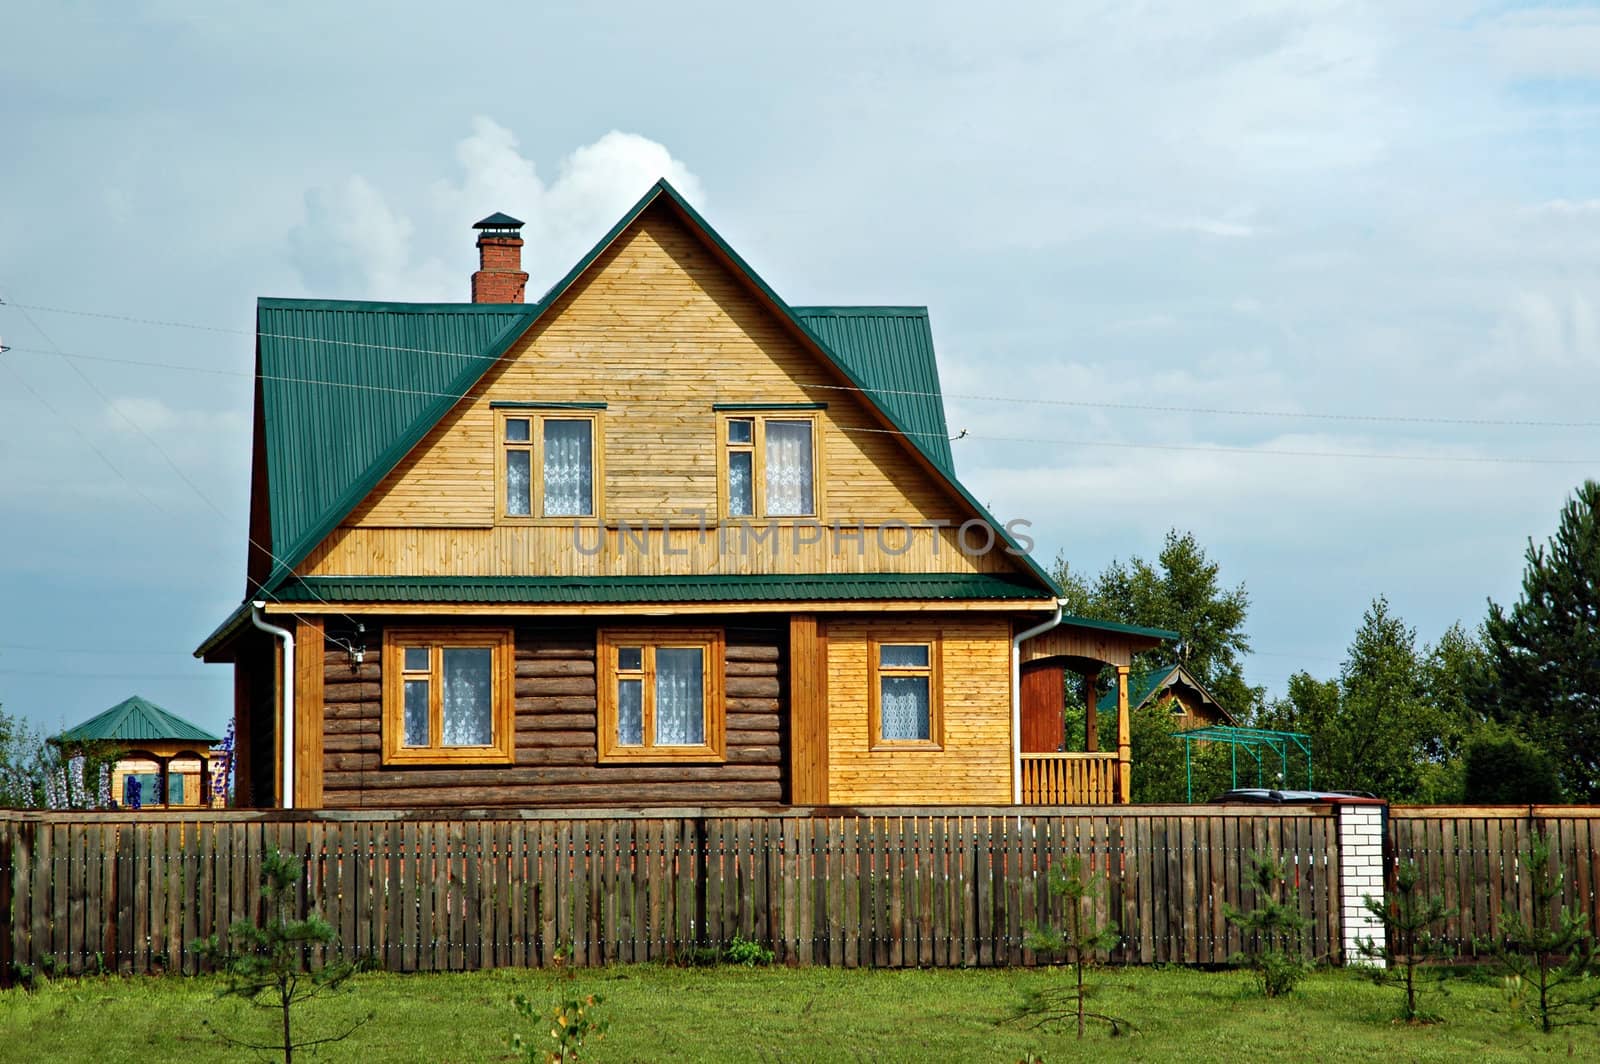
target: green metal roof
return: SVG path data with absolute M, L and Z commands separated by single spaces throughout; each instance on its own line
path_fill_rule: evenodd
M 219 737 L 175 715 L 139 696 L 135 695 L 85 722 L 60 734 L 55 742 L 80 742 L 103 741 L 133 742 L 173 740 L 213 744 L 221 741 Z
M 1129 703 L 1130 709 L 1140 708 L 1153 695 L 1165 686 L 1179 666 L 1174 665 L 1130 676 L 1129 681 Z
M 1138 635 L 1165 641 L 1174 641 L 1180 639 L 1180 634 L 1176 631 L 1135 625 L 1099 619 L 1063 614 L 1059 624 L 1076 626 L 1117 633 Z
M 258 372 L 265 442 L 266 485 L 273 564 L 259 594 L 270 597 L 303 558 L 355 508 L 424 436 L 652 203 L 664 198 L 705 235 L 785 317 L 812 340 L 843 376 L 978 514 L 987 519 L 1044 590 L 1059 592 L 1052 580 L 955 477 L 926 310 L 900 307 L 790 309 L 665 180 L 658 181 L 559 282 L 534 304 L 427 304 L 263 298 L 258 305 Z M 243 616 L 238 610 L 197 653 L 204 652 Z
M 872 398 L 888 413 L 916 433 L 914 441 L 942 472 L 954 480 L 955 472 L 927 307 L 792 307 L 792 313 L 866 385 Z
M 264 420 L 272 553 L 277 557 L 265 587 L 278 583 L 357 506 L 529 326 L 539 307 L 498 304 L 419 304 L 261 299 L 258 305 L 258 361 Z
M 1048 602 L 1048 595 L 1027 577 L 989 574 L 912 574 L 728 575 L 625 577 L 304 577 L 288 580 L 273 596 L 283 603 L 379 603 L 522 604 L 657 603 L 879 600 L 906 599 L 957 601 L 1034 599 Z

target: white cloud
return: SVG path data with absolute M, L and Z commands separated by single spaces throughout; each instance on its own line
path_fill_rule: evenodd
M 363 176 L 355 174 L 339 186 L 308 191 L 306 221 L 291 234 L 292 258 L 308 292 L 320 295 L 357 296 L 381 300 L 458 301 L 465 298 L 472 265 L 472 222 L 498 210 L 524 220 L 523 266 L 530 274 L 529 297 L 533 299 L 575 262 L 654 181 L 664 177 L 696 205 L 705 195 L 698 177 L 662 144 L 636 134 L 612 131 L 561 159 L 554 181 L 543 180 L 534 161 L 522 154 L 514 132 L 481 115 L 454 150 L 460 176 L 434 180 L 431 194 L 405 211 L 392 207 L 386 194 Z

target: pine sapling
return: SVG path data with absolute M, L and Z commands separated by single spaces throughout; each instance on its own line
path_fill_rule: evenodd
M 1406 995 L 1401 1018 L 1408 1023 L 1438 1023 L 1439 1016 L 1422 1013 L 1417 1000 L 1424 987 L 1419 981 L 1419 973 L 1433 962 L 1446 959 L 1451 953 L 1448 944 L 1435 934 L 1437 926 L 1456 912 L 1447 907 L 1442 896 L 1423 896 L 1419 888 L 1421 873 L 1414 861 L 1402 862 L 1397 871 L 1395 892 L 1385 900 L 1364 896 L 1363 905 L 1385 927 L 1385 943 L 1379 947 L 1371 938 L 1357 939 L 1359 957 L 1382 965 L 1368 970 L 1376 983 L 1401 987 Z M 1439 989 L 1449 970 L 1431 965 L 1425 969 L 1434 975 L 1433 984 Z
M 1239 928 L 1246 938 L 1246 949 L 1231 960 L 1253 969 L 1264 995 L 1270 998 L 1289 993 L 1311 971 L 1312 965 L 1304 955 L 1304 934 L 1312 921 L 1299 911 L 1296 889 L 1287 885 L 1285 869 L 1280 861 L 1268 854 L 1250 853 L 1249 877 L 1257 902 L 1254 909 L 1241 910 L 1227 904 L 1224 909 L 1226 919 Z
M 343 989 L 357 968 L 343 960 L 314 965 L 309 950 L 315 946 L 337 946 L 336 930 L 313 911 L 303 919 L 295 919 L 296 889 L 303 866 L 298 859 L 271 848 L 263 858 L 260 873 L 265 913 L 259 924 L 241 920 L 232 925 L 224 942 L 214 935 L 195 944 L 205 958 L 222 968 L 224 983 L 220 996 L 242 997 L 258 1008 L 275 1011 L 278 1032 L 271 1041 L 259 1042 L 238 1038 L 217 1029 L 209 1020 L 205 1025 L 231 1046 L 280 1053 L 285 1064 L 292 1064 L 294 1051 L 344 1040 L 369 1019 L 370 1015 L 336 1034 L 311 1038 L 297 1037 L 293 1024 L 298 1006 L 324 994 Z
M 1095 988 L 1085 981 L 1086 971 L 1094 965 L 1099 954 L 1115 947 L 1121 938 L 1117 923 L 1099 920 L 1096 909 L 1103 877 L 1086 872 L 1080 855 L 1071 855 L 1064 865 L 1050 869 L 1049 889 L 1052 896 L 1065 902 L 1064 925 L 1058 929 L 1040 925 L 1029 928 L 1025 944 L 1034 951 L 1062 953 L 1072 970 L 1073 984 L 1070 988 L 1036 991 L 1017 1009 L 1016 1019 L 1031 1019 L 1034 1027 L 1055 1027 L 1074 1020 L 1077 1037 L 1082 1039 L 1089 1021 L 1107 1024 L 1115 1036 L 1133 1028 L 1126 1020 L 1087 1008 Z
M 1496 938 L 1484 944 L 1504 972 L 1507 992 L 1514 1007 L 1523 1012 L 1547 1034 L 1559 1027 L 1587 1022 L 1587 1018 L 1600 1004 L 1600 970 L 1597 966 L 1596 945 L 1586 914 L 1575 913 L 1569 906 L 1555 904 L 1562 894 L 1565 877 L 1552 860 L 1548 841 L 1535 833 L 1522 866 L 1531 900 L 1531 916 L 1525 919 L 1514 897 L 1506 900 Z

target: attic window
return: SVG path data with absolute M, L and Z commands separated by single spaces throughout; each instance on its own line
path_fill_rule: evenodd
M 780 416 L 755 414 L 726 416 L 721 420 L 722 452 L 723 516 L 734 518 L 812 517 L 817 515 L 817 418 L 786 413 Z
M 501 458 L 498 470 L 498 512 L 502 518 L 514 520 L 563 520 L 595 518 L 598 507 L 597 482 L 599 415 L 510 411 L 496 411 Z

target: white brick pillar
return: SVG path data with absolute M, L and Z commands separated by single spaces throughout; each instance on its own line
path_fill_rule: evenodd
M 1362 898 L 1369 896 L 1381 902 L 1385 895 L 1384 839 L 1386 804 L 1377 800 L 1357 800 L 1335 805 L 1334 809 L 1338 822 L 1339 873 L 1342 961 L 1345 965 L 1368 964 L 1384 965 L 1382 960 L 1366 960 L 1360 956 L 1358 939 L 1371 939 L 1380 949 L 1386 943 L 1386 933 L 1381 921 L 1367 911 Z

